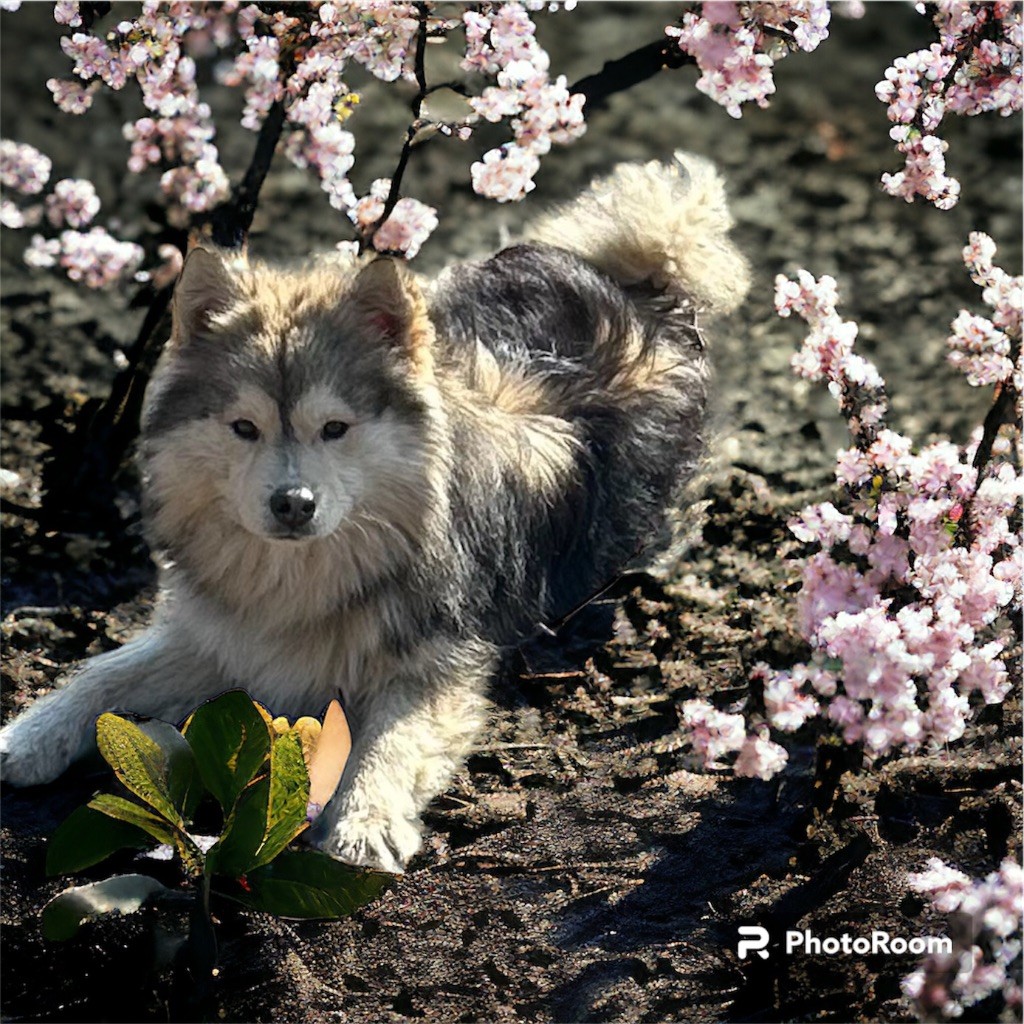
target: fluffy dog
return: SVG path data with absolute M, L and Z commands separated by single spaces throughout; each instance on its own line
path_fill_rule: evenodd
M 485 724 L 486 688 L 500 651 L 586 599 L 650 547 L 700 457 L 709 368 L 699 320 L 734 307 L 747 291 L 747 267 L 726 237 L 730 222 L 720 180 L 708 163 L 678 153 L 675 164 L 623 165 L 570 205 L 543 218 L 523 241 L 483 261 L 455 266 L 431 282 L 418 279 L 392 259 L 321 260 L 298 269 L 277 269 L 203 247 L 191 251 L 175 293 L 172 335 L 146 395 L 141 450 L 147 535 L 161 562 L 161 596 L 152 627 L 122 648 L 87 661 L 68 685 L 39 701 L 0 734 L 4 780 L 20 785 L 50 782 L 90 747 L 96 715 L 113 707 L 174 721 L 227 687 L 243 687 L 277 714 L 313 714 L 340 692 L 352 725 L 355 746 L 338 792 L 314 826 L 313 842 L 345 861 L 399 871 L 420 846 L 420 812 L 444 788 Z

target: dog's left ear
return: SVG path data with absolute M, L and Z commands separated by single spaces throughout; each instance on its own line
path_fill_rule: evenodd
M 186 259 L 173 296 L 173 308 L 175 328 L 174 337 L 180 345 L 209 327 L 211 318 L 231 306 L 238 299 L 238 285 L 231 261 L 244 262 L 244 255 L 230 253 L 198 244 L 191 247 Z
M 424 296 L 414 276 L 403 267 L 402 262 L 386 257 L 374 260 L 361 270 L 355 280 L 350 296 L 350 301 L 368 327 L 377 335 L 414 356 L 421 356 L 429 352 L 433 337 L 433 330 Z

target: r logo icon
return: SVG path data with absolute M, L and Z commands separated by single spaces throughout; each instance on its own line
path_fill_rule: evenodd
M 769 932 L 761 926 L 742 926 L 738 928 L 738 933 L 741 937 L 737 947 L 737 954 L 740 959 L 745 959 L 749 953 L 756 952 L 761 959 L 768 959 L 769 955 L 767 948 L 769 941 Z M 741 938 L 745 936 L 750 938 Z

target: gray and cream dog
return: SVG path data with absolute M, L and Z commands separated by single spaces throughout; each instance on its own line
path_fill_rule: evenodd
M 709 366 L 698 321 L 734 307 L 747 290 L 747 267 L 726 237 L 730 222 L 721 181 L 706 162 L 679 153 L 673 165 L 626 165 L 535 225 L 524 242 L 424 282 L 392 260 L 323 259 L 298 269 L 277 269 L 200 247 L 191 251 L 175 294 L 173 332 L 147 394 L 141 454 L 148 538 L 161 559 L 161 596 L 152 627 L 122 648 L 87 661 L 67 684 L 41 700 L 0 733 L 3 780 L 20 785 L 50 782 L 90 747 L 96 715 L 112 707 L 178 721 L 200 702 L 230 687 L 243 687 L 278 715 L 315 714 L 340 691 L 353 728 L 355 746 L 338 792 L 315 825 L 314 843 L 350 862 L 399 871 L 420 846 L 420 814 L 471 749 L 485 722 L 487 685 L 500 651 L 586 599 L 649 546 L 700 458 Z

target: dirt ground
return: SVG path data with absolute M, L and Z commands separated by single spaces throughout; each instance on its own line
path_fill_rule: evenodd
M 545 158 L 535 194 L 523 205 L 497 206 L 471 195 L 466 144 L 439 139 L 414 156 L 405 190 L 439 208 L 442 223 L 418 261 L 423 270 L 496 247 L 542 204 L 569 196 L 620 160 L 666 158 L 679 147 L 713 157 L 729 178 L 739 241 L 755 268 L 755 285 L 744 308 L 712 333 L 718 371 L 715 439 L 687 521 L 691 540 L 661 579 L 635 573 L 564 627 L 511 657 L 484 745 L 428 815 L 429 841 L 408 872 L 380 901 L 343 922 L 298 924 L 221 907 L 221 966 L 212 1020 L 289 1022 L 466 1021 L 901 1021 L 913 1018 L 898 986 L 916 958 L 773 956 L 767 961 L 736 959 L 738 925 L 810 928 L 815 934 L 937 934 L 943 924 L 906 886 L 905 875 L 936 855 L 977 876 L 1020 851 L 1020 696 L 978 719 L 957 747 L 858 774 L 837 750 L 798 736 L 785 774 L 768 784 L 697 772 L 678 743 L 678 705 L 695 694 L 742 694 L 752 663 L 792 664 L 804 654 L 793 620 L 800 548 L 784 526 L 794 509 L 829 492 L 832 455 L 846 438 L 827 392 L 794 379 L 787 366 L 801 331 L 772 313 L 772 278 L 801 266 L 838 277 L 846 315 L 862 324 L 859 345 L 889 380 L 894 425 L 922 442 L 942 433 L 962 442 L 986 405 L 942 360 L 949 322 L 961 307 L 981 307 L 959 257 L 970 229 L 992 234 L 1006 270 L 1021 271 L 1021 120 L 982 117 L 949 126 L 949 170 L 963 181 L 963 200 L 950 213 L 887 198 L 876 181 L 898 165 L 873 88 L 893 58 L 931 42 L 931 25 L 907 4 L 871 4 L 863 21 L 838 20 L 820 52 L 783 61 L 772 106 L 735 120 L 694 90 L 692 69 L 664 74 L 592 113 L 584 139 Z M 37 908 L 66 883 L 42 875 L 43 838 L 104 780 L 80 774 L 39 790 L 3 793 L 2 1019 L 12 1021 L 156 1021 L 168 1019 L 169 978 L 152 970 L 147 915 L 96 926 L 68 945 L 46 945 L 38 934 Z M 52 686 L 65 665 L 116 645 L 147 620 L 155 576 L 137 526 L 136 478 L 122 475 L 116 500 L 124 516 L 88 533 L 51 532 L 17 516 L 3 515 L 3 716 Z M 71 409 L 106 390 L 145 312 L 117 293 L 95 294 L 23 265 L 24 232 L 2 236 L 3 467 L 21 476 L 13 501 L 39 503 L 42 459 Z M 128 94 L 101 98 L 87 116 L 74 120 L 57 112 L 43 83 L 68 71 L 46 3 L 1 16 L 3 137 L 35 144 L 54 159 L 54 177 L 89 177 L 128 237 L 144 231 L 153 181 L 128 178 L 120 126 L 136 110 Z M 678 5 L 605 3 L 540 20 L 554 69 L 574 81 L 660 33 Z M 311 179 L 280 163 L 267 183 L 250 244 L 258 255 L 300 255 L 351 236 Z M 351 123 L 358 136 L 357 192 L 395 165 L 406 108 L 370 94 Z M 238 99 L 212 88 L 224 162 L 238 179 L 254 139 L 237 126 Z M 965 1019 L 990 1020 L 998 1008 L 983 1004 Z

